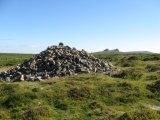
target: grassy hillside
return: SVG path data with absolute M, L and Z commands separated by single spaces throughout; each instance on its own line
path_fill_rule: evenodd
M 145 54 L 155 54 L 155 53 L 148 51 L 131 51 L 127 53 L 133 54 L 131 53 L 135 54 L 133 53 L 138 54 L 138 53 Z
M 41 82 L 30 82 L 10 83 L 0 82 L 0 119 L 4 120 L 8 119 L 29 120 L 49 120 L 47 119 L 56 120 L 108 120 L 106 119 L 113 120 L 152 120 L 150 119 L 156 120 L 160 119 L 160 73 L 160 60 L 160 55 L 156 54 L 154 55 L 138 54 L 134 55 L 128 54 L 120 54 L 118 55 L 109 55 L 97 56 L 101 59 L 108 60 L 122 70 L 118 72 L 109 76 L 94 73 L 90 74 L 83 74 L 75 76 L 71 76 L 59 78 L 55 78 Z
M 115 51 L 101 51 L 99 52 L 95 52 L 91 54 L 96 55 L 104 55 L 117 54 L 125 54 L 123 52 Z
M 30 57 L 34 55 L 32 54 L 18 54 L 4 53 L 0 53 L 0 69 L 3 69 L 1 68 L 6 69 L 10 67 L 10 66 L 14 66 L 20 63 L 21 63 L 26 59 L 30 58 Z
M 102 56 L 106 55 L 117 54 L 154 54 L 154 53 L 147 51 L 137 51 L 123 52 L 115 50 L 110 50 L 106 51 L 103 51 L 91 53 L 94 55 L 104 55 Z

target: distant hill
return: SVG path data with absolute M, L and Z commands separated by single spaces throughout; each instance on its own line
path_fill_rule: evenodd
M 155 54 L 155 53 L 148 51 L 131 51 L 127 53 L 137 53 L 150 54 Z
M 155 54 L 155 53 L 148 51 L 133 51 L 123 52 L 118 50 L 120 49 L 112 49 L 114 50 L 104 49 L 106 50 L 102 51 L 91 53 L 95 55 L 99 55 L 112 54 Z

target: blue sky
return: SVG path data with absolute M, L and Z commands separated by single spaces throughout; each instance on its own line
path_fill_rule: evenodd
M 101 51 L 107 48 L 109 49 L 113 49 L 117 48 L 121 51 L 131 51 L 146 50 L 154 52 L 160 53 L 160 0 L 0 0 L 0 52 L 11 53 L 38 53 L 47 48 L 47 46 L 56 45 L 61 42 L 72 47 L 75 47 L 79 50 L 84 49 L 90 52 Z

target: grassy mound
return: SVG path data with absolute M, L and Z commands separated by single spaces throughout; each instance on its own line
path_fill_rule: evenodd
M 126 116 L 130 116 L 135 115 L 130 119 L 137 119 L 141 116 L 145 116 L 144 119 L 160 119 L 159 113 L 146 107 L 149 102 L 153 101 L 149 96 L 154 95 L 154 93 L 147 89 L 148 82 L 144 83 L 140 82 L 137 85 L 137 81 L 133 80 L 127 81 L 122 79 L 112 78 L 108 76 L 100 74 L 84 74 L 75 76 L 68 77 L 56 78 L 48 80 L 38 83 L 29 82 L 13 83 L 0 83 L 0 92 L 0 118 L 3 119 L 56 119 L 121 119 Z M 139 110 L 142 106 L 145 107 L 142 111 Z

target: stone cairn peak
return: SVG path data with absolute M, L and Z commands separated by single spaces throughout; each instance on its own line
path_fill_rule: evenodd
M 40 81 L 44 79 L 47 79 L 55 77 L 68 76 L 85 73 L 91 73 L 95 72 L 96 73 L 100 73 L 109 74 L 116 70 L 116 69 L 111 63 L 107 61 L 103 61 L 97 58 L 96 58 L 84 50 L 79 51 L 75 48 L 74 47 L 72 48 L 68 46 L 64 46 L 63 43 L 59 43 L 58 47 L 54 45 L 47 48 L 47 49 L 25 61 L 21 64 L 17 65 L 16 67 L 11 69 L 7 71 L 4 71 L 0 73 L 0 79 L 4 81 L 25 81 L 23 80 L 32 81 Z

